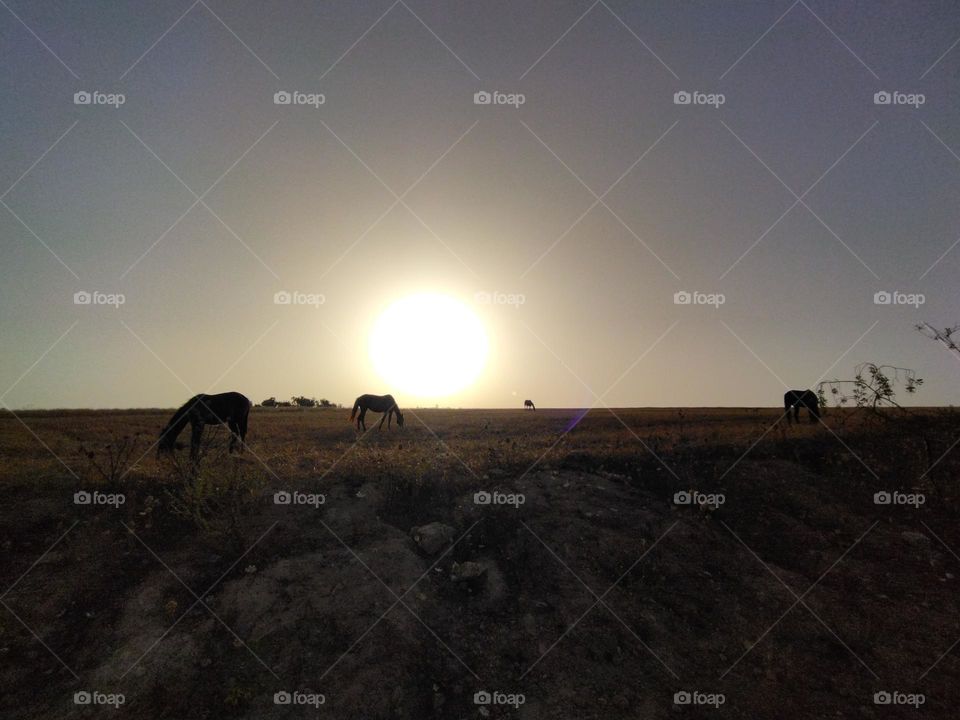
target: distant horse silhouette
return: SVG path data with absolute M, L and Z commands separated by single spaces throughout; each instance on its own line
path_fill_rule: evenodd
M 239 449 L 242 453 L 247 430 L 248 416 L 252 403 L 248 398 L 237 392 L 227 392 L 213 395 L 199 394 L 193 397 L 177 410 L 161 433 L 157 453 L 174 451 L 176 439 L 188 422 L 191 426 L 191 458 L 197 460 L 204 425 L 212 425 L 227 424 L 231 434 L 228 452 L 233 452 L 239 442 Z
M 383 413 L 377 430 L 381 429 L 385 419 L 389 429 L 394 412 L 397 419 L 398 427 L 402 427 L 404 422 L 403 416 L 392 395 L 379 396 L 368 394 L 363 394 L 356 399 L 350 417 L 351 423 L 356 416 L 357 429 L 362 429 L 366 432 L 365 415 L 368 410 Z M 359 416 L 356 415 L 359 408 Z
M 793 421 L 799 422 L 799 415 L 801 407 L 808 409 L 810 423 L 820 418 L 820 414 L 819 399 L 816 393 L 809 389 L 807 390 L 790 390 L 784 394 L 784 407 L 789 425 Z
M 532 400 L 528 399 L 524 401 L 524 407 L 525 409 L 529 408 L 535 411 L 537 409 L 536 408 Z

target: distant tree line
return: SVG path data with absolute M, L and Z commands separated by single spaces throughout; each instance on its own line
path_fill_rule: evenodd
M 262 407 L 301 407 L 308 408 L 312 407 L 327 408 L 342 407 L 324 398 L 319 399 L 303 396 L 294 396 L 287 400 L 278 400 L 272 396 L 258 404 Z

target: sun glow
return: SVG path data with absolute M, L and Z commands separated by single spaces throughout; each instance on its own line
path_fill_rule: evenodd
M 453 394 L 468 387 L 477 379 L 484 367 L 488 351 L 487 336 L 482 324 L 470 309 L 459 301 L 446 295 L 423 293 L 400 299 L 389 306 L 377 320 L 370 334 L 369 349 L 373 366 L 390 388 L 416 397 L 437 398 Z

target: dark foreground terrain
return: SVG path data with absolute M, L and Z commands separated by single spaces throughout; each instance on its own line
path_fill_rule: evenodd
M 948 411 L 922 411 L 908 417 L 832 411 L 822 423 L 787 427 L 776 410 L 656 410 L 580 411 L 408 411 L 404 429 L 356 435 L 342 410 L 254 410 L 247 454 L 226 456 L 224 430 L 208 431 L 202 463 L 194 470 L 181 449 L 176 460 L 157 460 L 152 445 L 168 411 L 26 413 L 0 416 L 0 687 L 3 718 L 673 718 L 956 718 L 960 712 L 958 487 L 960 416 Z

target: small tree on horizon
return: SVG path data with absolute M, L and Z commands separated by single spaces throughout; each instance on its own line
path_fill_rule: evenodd
M 837 407 L 848 405 L 852 399 L 855 407 L 876 410 L 878 406 L 887 405 L 903 409 L 895 399 L 897 386 L 902 384 L 902 389 L 909 394 L 914 394 L 924 382 L 918 377 L 914 369 L 888 365 L 877 365 L 871 362 L 864 362 L 855 367 L 854 379 L 835 379 L 823 381 L 817 384 L 816 390 L 821 407 L 829 407 L 826 393 L 828 389 Z M 849 387 L 849 394 L 844 390 Z
M 923 322 L 916 325 L 915 327 L 923 336 L 941 343 L 948 349 L 955 352 L 960 353 L 960 345 L 958 345 L 953 336 L 960 330 L 960 325 L 940 329 L 927 322 Z

